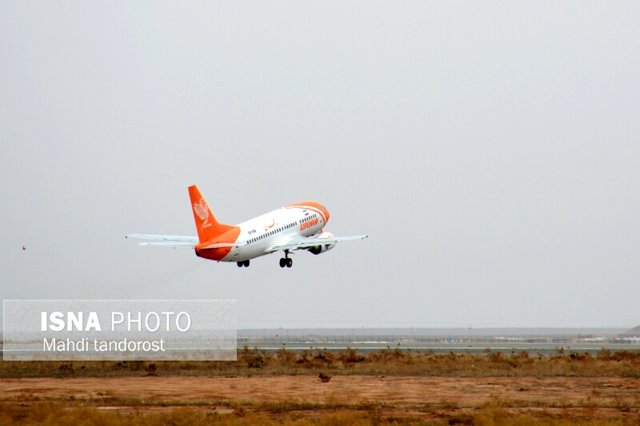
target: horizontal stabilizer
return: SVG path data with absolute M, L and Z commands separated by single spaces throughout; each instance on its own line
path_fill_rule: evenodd
M 194 248 L 198 242 L 197 237 L 193 236 L 158 235 L 156 234 L 129 234 L 124 237 L 127 238 L 146 240 L 137 244 L 141 246 L 151 246 L 177 248 Z
M 143 234 L 135 233 L 126 235 L 125 238 L 129 238 L 147 240 L 157 241 L 180 242 L 198 243 L 198 238 L 194 236 L 183 236 L 167 235 L 147 234 Z
M 142 242 L 137 244 L 140 246 L 153 246 L 160 247 L 181 248 L 195 248 L 196 243 L 188 242 L 176 242 L 164 241 L 162 242 Z

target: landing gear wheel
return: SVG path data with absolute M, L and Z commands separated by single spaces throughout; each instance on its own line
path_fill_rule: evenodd
M 246 260 L 243 262 L 245 267 L 249 267 L 250 265 L 250 260 Z
M 243 267 L 244 262 L 237 262 L 237 266 L 240 268 Z
M 288 257 L 289 255 L 289 250 L 287 249 L 285 250 L 284 251 L 285 257 L 280 259 L 280 261 L 279 263 L 281 268 L 283 268 L 286 266 L 287 268 L 291 268 L 293 262 L 291 261 L 293 260 Z

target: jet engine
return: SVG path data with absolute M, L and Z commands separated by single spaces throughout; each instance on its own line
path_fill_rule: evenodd
M 313 246 L 308 248 L 308 252 L 309 251 L 315 255 L 323 253 L 335 247 L 336 243 L 334 241 L 333 243 L 321 244 Z M 314 238 L 321 239 L 334 239 L 334 234 L 327 232 L 323 232 Z

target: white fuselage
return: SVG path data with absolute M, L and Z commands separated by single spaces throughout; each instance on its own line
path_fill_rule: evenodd
M 236 225 L 241 229 L 237 241 L 238 246 L 234 247 L 221 261 L 232 262 L 238 262 L 247 260 L 272 253 L 271 247 L 284 244 L 298 236 L 308 237 L 320 233 L 326 224 L 325 219 L 321 213 L 304 207 L 292 206 L 278 209 Z

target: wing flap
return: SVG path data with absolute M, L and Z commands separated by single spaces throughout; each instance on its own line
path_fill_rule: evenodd
M 357 235 L 355 236 L 350 236 L 326 238 L 315 238 L 313 237 L 305 238 L 287 243 L 270 247 L 269 251 L 294 250 L 304 249 L 325 244 L 334 244 L 339 242 L 361 240 L 369 237 L 366 235 Z

